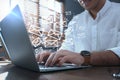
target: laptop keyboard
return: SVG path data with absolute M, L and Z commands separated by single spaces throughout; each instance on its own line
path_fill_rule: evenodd
M 73 64 L 66 64 L 66 63 L 62 65 L 64 66 L 57 66 L 49 67 L 51 66 L 47 67 L 43 64 L 39 64 L 39 68 L 41 72 L 44 72 L 48 71 L 46 72 L 50 71 L 54 71 L 67 70 L 72 69 L 85 68 L 85 66 L 77 66 Z

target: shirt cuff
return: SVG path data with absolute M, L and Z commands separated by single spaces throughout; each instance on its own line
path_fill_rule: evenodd
M 117 47 L 108 49 L 106 50 L 110 50 L 113 51 L 120 59 L 120 47 Z

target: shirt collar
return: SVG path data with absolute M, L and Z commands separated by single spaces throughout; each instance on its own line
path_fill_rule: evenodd
M 106 0 L 105 4 L 101 10 L 97 13 L 97 16 L 103 16 L 110 7 L 111 6 L 111 2 L 108 0 Z
M 106 12 L 111 6 L 111 2 L 108 0 L 106 0 L 105 4 L 101 10 L 97 13 L 97 17 L 102 16 L 103 16 Z M 86 9 L 85 12 L 90 15 L 88 11 Z

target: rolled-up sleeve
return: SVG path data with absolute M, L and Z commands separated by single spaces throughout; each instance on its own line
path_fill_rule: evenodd
M 113 51 L 120 59 L 120 46 L 118 47 L 117 47 L 109 49 L 109 50 Z
M 116 33 L 117 34 L 117 47 L 111 48 L 110 49 L 107 49 L 113 51 L 120 58 L 120 31 L 118 33 Z M 120 29 L 119 29 L 120 30 Z

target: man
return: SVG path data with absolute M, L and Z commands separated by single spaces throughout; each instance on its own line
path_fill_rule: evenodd
M 41 62 L 47 59 L 46 63 L 44 64 L 47 66 L 52 66 L 56 64 L 58 65 L 62 65 L 63 63 L 68 62 L 73 63 L 77 65 L 88 65 L 103 66 L 120 65 L 120 14 L 119 16 L 120 10 L 120 4 L 111 2 L 107 0 L 78 0 L 78 1 L 83 8 L 86 10 L 80 14 L 79 14 L 72 19 L 68 26 L 68 28 L 65 33 L 65 40 L 62 45 L 60 49 L 56 52 L 55 53 L 45 52 L 37 54 L 37 61 Z

